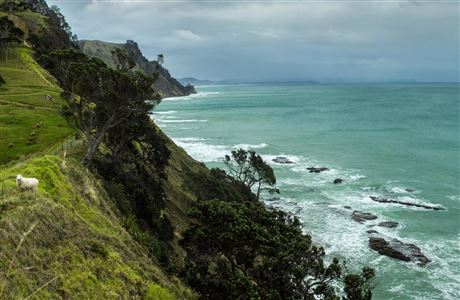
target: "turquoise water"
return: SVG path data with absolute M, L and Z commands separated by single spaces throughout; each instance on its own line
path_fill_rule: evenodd
M 222 157 L 233 149 L 241 147 L 254 149 L 268 161 L 277 156 L 286 156 L 296 163 L 291 165 L 279 165 L 272 163 L 281 191 L 280 200 L 267 201 L 270 196 L 264 194 L 267 204 L 295 213 L 304 223 L 304 230 L 325 247 L 329 257 L 336 256 L 347 259 L 349 269 L 357 269 L 366 264 L 377 269 L 375 299 L 460 299 L 460 145 L 459 86 L 454 84 L 391 84 L 357 85 L 259 85 L 202 87 L 199 94 L 191 97 L 165 99 L 154 112 L 154 118 L 164 131 L 195 158 L 211 166 L 222 166 Z M 381 256 L 368 248 L 368 231 L 372 225 L 383 221 L 396 221 L 401 225 L 394 229 L 372 227 L 381 233 L 417 245 L 432 262 L 423 267 Z M 368 196 L 383 196 L 388 198 L 442 206 L 447 210 L 436 211 L 393 204 L 383 204 L 372 201 Z M 351 211 L 342 206 L 375 214 L 379 219 L 363 224 L 357 223 L 350 218 Z M 311 166 L 324 166 L 332 170 L 318 174 L 310 174 L 305 168 Z M 331 184 L 336 177 L 346 181 L 340 185 Z M 406 188 L 415 189 L 407 193 Z

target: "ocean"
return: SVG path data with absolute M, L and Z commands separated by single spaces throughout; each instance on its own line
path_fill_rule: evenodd
M 193 157 L 211 167 L 224 167 L 222 161 L 224 155 L 237 148 L 253 149 L 273 166 L 280 191 L 279 199 L 273 199 L 273 195 L 263 194 L 263 200 L 269 205 L 293 213 L 303 222 L 304 230 L 325 248 L 329 260 L 333 256 L 346 259 L 348 269 L 355 271 L 366 265 L 374 268 L 377 274 L 374 284 L 374 299 L 460 299 L 460 90 L 458 84 L 319 84 L 313 85 L 291 84 L 265 84 L 199 87 L 196 95 L 166 99 L 155 109 L 152 115 L 155 121 L 173 140 Z M 376 230 L 383 235 L 416 245 L 432 261 L 424 267 L 382 256 L 370 249 L 368 230 Z M 431 210 L 391 203 L 381 203 L 370 200 L 371 196 L 436 206 L 445 210 Z M 378 218 L 362 224 L 351 219 L 353 209 L 374 214 Z M 294 164 L 277 164 L 271 160 L 278 156 L 286 156 Z M 400 224 L 395 228 L 385 228 L 375 225 L 383 221 L 394 221 Z M 305 168 L 314 166 L 331 169 L 320 173 L 311 173 Z M 345 181 L 340 184 L 332 184 L 337 177 Z

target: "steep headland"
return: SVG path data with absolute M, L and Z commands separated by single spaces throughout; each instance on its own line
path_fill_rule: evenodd
M 80 40 L 78 44 L 83 52 L 89 56 L 99 58 L 110 66 L 114 67 L 115 65 L 112 54 L 112 51 L 117 48 L 125 49 L 136 64 L 137 68 L 143 71 L 147 74 L 153 74 L 158 72 L 158 77 L 153 86 L 156 92 L 158 92 L 163 98 L 166 97 L 187 96 L 196 92 L 192 84 L 182 84 L 170 75 L 169 71 L 156 61 L 150 61 L 144 57 L 136 42 L 129 40 L 125 44 L 120 44 L 98 41 Z

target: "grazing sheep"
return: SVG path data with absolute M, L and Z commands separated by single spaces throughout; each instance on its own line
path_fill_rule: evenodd
M 38 179 L 34 178 L 25 178 L 21 176 L 23 175 L 17 175 L 16 178 L 17 188 L 20 190 L 31 190 L 34 192 L 36 192 L 38 187 L 39 182 Z

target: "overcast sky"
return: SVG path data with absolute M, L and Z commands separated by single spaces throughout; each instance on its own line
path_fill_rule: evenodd
M 212 80 L 231 79 L 246 81 L 295 81 L 307 80 L 330 81 L 394 81 L 407 80 L 430 81 L 459 81 L 459 1 L 303 1 L 299 0 L 271 1 L 208 1 L 100 0 L 48 0 L 48 4 L 59 6 L 79 39 L 96 39 L 113 42 L 124 42 L 129 39 L 136 41 L 147 58 L 154 59 L 159 52 L 165 54 L 165 65 L 175 77 L 193 77 Z

